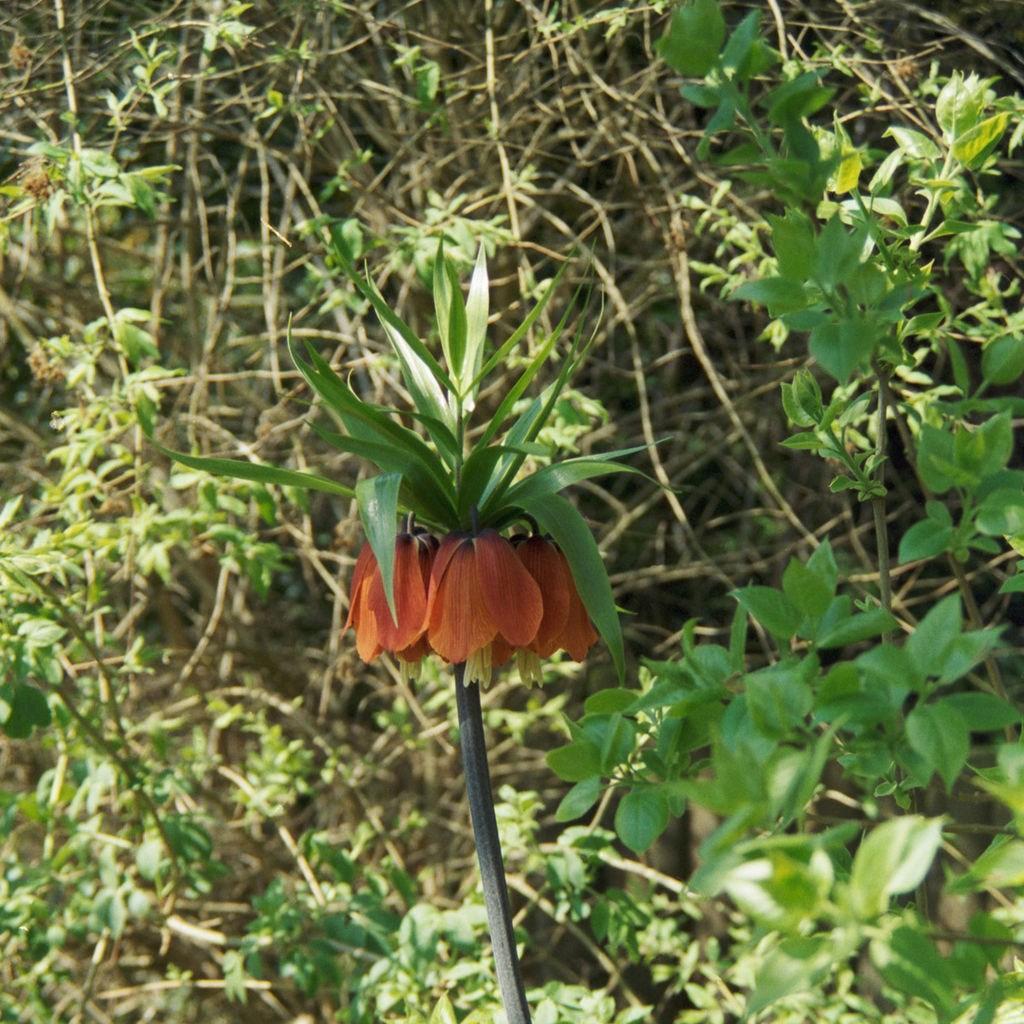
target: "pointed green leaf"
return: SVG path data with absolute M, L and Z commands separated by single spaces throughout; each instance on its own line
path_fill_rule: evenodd
M 599 549 L 584 519 L 572 504 L 560 495 L 543 495 L 520 503 L 520 507 L 535 518 L 543 530 L 552 536 L 568 560 L 578 592 L 595 627 L 609 648 L 620 682 L 625 678 L 625 662 L 621 628 L 609 579 Z
M 447 493 L 440 488 L 432 477 L 424 472 L 418 461 L 400 449 L 393 446 L 351 435 L 345 435 L 324 429 L 311 420 L 309 426 L 323 440 L 340 451 L 353 454 L 370 462 L 383 472 L 400 472 L 413 500 L 408 506 L 421 518 L 444 528 L 451 525 L 455 510 Z
M 802 619 L 800 611 L 781 591 L 770 587 L 755 585 L 734 590 L 731 595 L 759 622 L 775 637 L 780 640 L 788 640 L 794 635 L 800 626 Z
M 451 296 L 448 329 L 449 366 L 454 380 L 459 381 L 464 373 L 467 336 L 467 313 L 457 272 L 453 265 L 445 261 L 444 270 L 448 278 Z
M 514 506 L 521 495 L 526 501 L 533 497 L 557 493 L 566 487 L 582 480 L 611 473 L 624 472 L 647 475 L 635 467 L 618 463 L 614 460 L 643 451 L 647 446 L 639 446 L 629 449 L 592 456 L 569 459 L 543 467 L 513 486 L 506 494 L 504 502 Z
M 457 1024 L 457 1018 L 453 1007 L 448 997 L 444 994 L 438 1002 L 431 1014 L 429 1024 Z
M 915 889 L 924 879 L 941 844 L 941 818 L 928 819 L 915 815 L 905 815 L 890 820 L 873 829 L 862 841 L 854 858 L 850 875 L 849 894 L 851 908 L 858 917 L 869 919 L 886 911 L 890 897 Z
M 317 474 L 290 470 L 264 464 L 224 458 L 194 456 L 168 449 L 150 438 L 150 443 L 159 451 L 172 460 L 195 469 L 206 471 L 214 475 L 323 492 L 352 498 L 356 493 L 348 487 Z
M 584 737 L 571 743 L 548 752 L 545 759 L 549 767 L 563 780 L 574 782 L 582 781 L 595 776 L 599 778 L 601 770 L 601 754 L 596 745 Z
M 439 242 L 433 263 L 432 280 L 433 298 L 436 324 L 444 355 L 450 370 L 457 375 L 449 347 L 449 333 L 452 298 L 452 285 L 445 268 L 444 241 L 443 236 Z
M 442 489 L 447 489 L 449 485 L 447 474 L 437 457 L 420 437 L 392 419 L 388 413 L 360 400 L 311 345 L 305 345 L 311 362 L 307 362 L 298 355 L 289 332 L 288 345 L 293 362 L 313 389 L 342 420 L 349 431 L 354 433 L 354 423 L 360 423 L 360 432 L 368 439 L 396 446 L 417 459 L 425 471 L 433 476 Z
M 466 304 L 466 349 L 464 365 L 460 380 L 465 385 L 470 385 L 479 372 L 482 362 L 489 310 L 489 283 L 484 244 L 480 244 Z M 463 386 L 464 393 L 468 392 L 468 387 Z
M 816 646 L 821 649 L 828 649 L 846 646 L 886 633 L 891 632 L 898 628 L 898 621 L 883 607 L 876 607 L 864 613 L 851 616 L 843 619 L 836 624 L 825 629 L 822 635 L 816 639 Z
M 393 619 L 398 623 L 393 588 L 394 561 L 398 521 L 398 498 L 402 477 L 400 473 L 385 473 L 358 483 L 355 490 L 360 516 L 366 534 L 377 561 L 381 574 L 386 600 Z
M 569 351 L 563 360 L 556 380 L 542 394 L 543 402 L 538 411 L 534 411 L 536 407 L 533 403 L 506 436 L 508 443 L 520 447 L 526 447 L 534 442 L 549 419 L 564 388 L 582 361 L 593 342 L 595 334 L 585 344 L 581 344 L 582 322 L 578 328 Z M 484 496 L 489 505 L 496 505 L 513 481 L 526 456 L 522 454 L 511 457 L 502 464 L 501 473 L 493 479 Z M 522 432 L 515 429 L 522 425 Z
M 600 775 L 591 775 L 575 784 L 568 792 L 560 803 L 555 814 L 556 820 L 560 822 L 568 822 L 580 817 L 588 811 L 596 802 L 601 794 L 602 782 Z
M 717 0 L 694 0 L 678 7 L 674 12 L 668 31 L 657 43 L 657 52 L 675 71 L 688 77 L 700 78 L 707 74 L 715 64 L 726 36 L 726 25 Z
M 389 324 L 383 323 L 384 330 L 399 361 L 403 380 L 417 409 L 423 416 L 438 420 L 450 429 L 454 426 L 454 419 L 449 401 L 428 367 L 408 344 L 400 333 Z
M 495 367 L 504 362 L 519 344 L 541 314 L 555 291 L 569 264 L 568 260 L 559 267 L 555 275 L 548 283 L 541 297 L 509 338 L 491 354 L 474 377 L 469 389 L 469 393 L 475 393 L 480 383 Z
M 382 323 L 390 326 L 425 365 L 436 381 L 447 392 L 454 392 L 453 383 L 437 360 L 411 329 L 388 305 L 368 274 L 365 279 L 360 275 L 344 250 L 335 243 L 332 252 L 356 288 L 365 299 L 370 302 Z
M 477 445 L 466 459 L 461 476 L 458 500 L 458 508 L 460 519 L 468 515 L 472 508 L 481 506 L 483 495 L 494 476 L 495 466 L 511 452 L 506 446 L 495 446 Z
M 509 388 L 490 421 L 481 438 L 480 443 L 487 444 L 496 436 L 511 413 L 514 406 L 519 400 L 538 372 L 547 361 L 554 347 L 562 333 L 574 307 L 576 299 L 574 295 L 560 321 L 554 330 L 544 341 L 514 384 Z

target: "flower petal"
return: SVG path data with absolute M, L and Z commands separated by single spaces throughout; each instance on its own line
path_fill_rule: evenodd
M 364 608 L 358 625 L 356 629 L 356 641 L 357 651 L 361 659 L 366 662 L 372 661 L 380 654 L 383 649 L 379 642 L 376 615 L 368 608 Z M 369 581 L 364 581 L 362 588 L 364 592 L 368 589 Z
M 386 602 L 381 572 L 375 573 L 371 580 L 367 601 L 376 618 L 379 640 L 384 650 L 395 651 L 407 648 L 424 630 L 427 602 L 427 596 L 417 540 L 409 534 L 401 534 L 396 539 L 394 570 L 394 592 L 397 622 L 393 620 Z
M 597 641 L 598 637 L 574 584 L 570 594 L 569 609 L 565 626 L 557 641 L 558 648 L 565 650 L 574 661 L 583 661 L 590 647 Z
M 342 632 L 347 631 L 355 622 L 357 625 L 361 607 L 360 594 L 361 586 L 368 573 L 377 569 L 377 563 L 371 547 L 368 543 L 364 543 L 356 562 L 350 586 L 349 611 Z
M 468 535 L 463 533 L 451 533 L 444 537 L 432 557 L 428 589 L 426 618 L 429 623 L 440 585 L 454 555 L 461 545 L 469 540 Z
M 479 582 L 473 543 L 460 536 L 452 551 L 446 551 L 447 538 L 442 544 L 437 556 L 431 578 L 431 594 L 428 622 L 428 639 L 433 650 L 450 663 L 464 662 L 472 653 L 489 644 L 497 634 L 497 627 L 488 614 Z M 438 562 L 446 552 L 448 556 L 443 573 L 438 580 Z
M 425 634 L 423 634 L 409 646 L 399 651 L 395 652 L 398 659 L 407 663 L 415 663 L 431 653 L 431 649 L 429 643 Z
M 494 530 L 484 530 L 472 540 L 480 588 L 487 611 L 502 636 L 513 646 L 526 646 L 534 640 L 543 615 L 543 606 L 540 589 L 517 556 L 511 544 Z
M 514 649 L 502 636 L 498 635 L 494 639 L 491 645 L 491 664 L 494 669 L 499 668 L 509 661 L 513 653 Z
M 544 658 L 551 656 L 558 648 L 558 638 L 565 628 L 569 612 L 570 596 L 574 589 L 571 574 L 561 553 L 552 543 L 537 535 L 525 539 L 516 545 L 515 550 L 518 557 L 537 584 L 542 595 L 543 615 L 535 638 L 529 645 L 530 650 Z

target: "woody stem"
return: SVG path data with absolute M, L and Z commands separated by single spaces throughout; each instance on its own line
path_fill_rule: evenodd
M 456 694 L 466 789 L 483 887 L 489 929 L 499 984 L 508 1024 L 530 1024 L 531 1020 L 527 1004 L 514 937 L 506 880 L 494 808 L 483 728 L 479 683 L 464 683 L 465 663 L 455 665 Z

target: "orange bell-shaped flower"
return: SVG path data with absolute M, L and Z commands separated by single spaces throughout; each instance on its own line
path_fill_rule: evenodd
M 433 563 L 427 600 L 426 633 L 431 648 L 449 663 L 466 662 L 465 681 L 488 683 L 494 662 L 491 644 L 516 648 L 528 646 L 535 638 L 543 617 L 543 603 L 540 589 L 517 555 L 510 542 L 490 528 L 475 535 L 451 534 L 442 541 Z
M 354 626 L 358 653 L 364 661 L 372 661 L 383 651 L 395 654 L 404 668 L 419 661 L 430 650 L 423 640 L 427 606 L 427 594 L 432 562 L 438 546 L 435 538 L 422 532 L 399 534 L 396 539 L 393 584 L 396 615 L 393 619 L 385 597 L 383 582 L 378 563 L 370 545 L 364 544 L 357 561 L 352 579 L 349 611 L 344 630 Z
M 515 549 L 524 566 L 536 582 L 543 596 L 543 616 L 536 636 L 530 644 L 516 652 L 520 673 L 525 681 L 539 684 L 542 680 L 540 659 L 549 657 L 557 650 L 565 650 L 575 661 L 581 661 L 598 638 L 581 599 L 565 556 L 553 543 L 539 535 L 516 540 Z

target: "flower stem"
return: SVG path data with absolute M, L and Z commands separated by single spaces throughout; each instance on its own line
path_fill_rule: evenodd
M 456 694 L 466 788 L 484 893 L 487 916 L 497 974 L 508 1024 L 530 1024 L 531 1019 L 527 1004 L 514 937 L 506 880 L 494 808 L 483 728 L 479 683 L 464 683 L 465 664 L 457 664 L 455 668 Z

